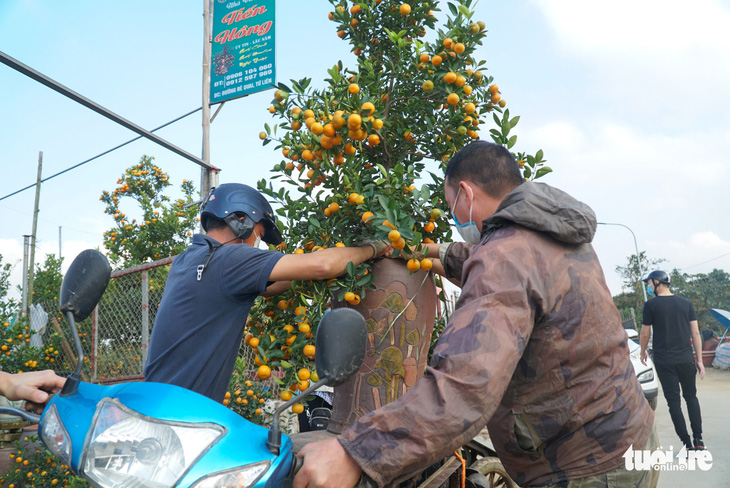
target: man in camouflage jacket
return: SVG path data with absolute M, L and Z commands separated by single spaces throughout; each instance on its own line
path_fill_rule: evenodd
M 362 417 L 338 438 L 306 446 L 299 454 L 305 463 L 293 486 L 352 486 L 363 472 L 380 487 L 401 475 L 432 465 L 472 439 L 485 425 L 507 471 L 520 486 L 568 486 L 566 482 L 624 470 L 631 486 L 649 486 L 657 481 L 649 472 L 625 472 L 623 455 L 629 447 L 646 448 L 655 418 L 634 373 L 619 313 L 615 308 L 597 257 L 591 245 L 597 222 L 592 209 L 561 191 L 541 183 L 525 182 L 512 156 L 504 147 L 481 141 L 470 144 L 452 158 L 445 179 L 446 199 L 459 228 L 477 224 L 476 238 L 461 233 L 476 246 L 458 242 L 447 246 L 430 245 L 429 254 L 442 257 L 438 267 L 448 276 L 461 282 L 462 292 L 456 309 L 440 338 L 424 376 L 405 396 Z

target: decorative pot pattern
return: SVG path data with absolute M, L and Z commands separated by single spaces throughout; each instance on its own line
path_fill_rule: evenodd
M 374 264 L 374 283 L 377 289 L 369 292 L 358 306 L 353 307 L 365 317 L 368 330 L 368 345 L 364 363 L 359 372 L 344 384 L 335 388 L 333 412 L 327 429 L 333 433 L 339 433 L 367 413 L 404 395 L 423 374 L 427 363 L 427 356 L 436 313 L 436 288 L 432 274 L 421 270 L 412 274 L 401 259 L 381 259 Z

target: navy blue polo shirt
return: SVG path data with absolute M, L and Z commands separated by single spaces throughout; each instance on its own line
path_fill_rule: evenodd
M 198 282 L 197 269 L 209 251 L 208 243 L 220 244 L 206 236 L 198 234 L 193 237 L 193 244 L 175 259 L 171 267 L 151 335 L 147 362 L 144 369 L 145 381 L 174 384 L 199 393 L 217 401 L 223 401 L 237 358 L 247 317 L 255 298 L 266 289 L 272 269 L 283 255 L 275 251 L 257 249 L 245 244 L 224 245 L 216 250 Z

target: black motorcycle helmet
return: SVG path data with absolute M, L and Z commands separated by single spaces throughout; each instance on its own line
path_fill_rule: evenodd
M 266 231 L 263 239 L 267 244 L 277 245 L 282 242 L 282 236 L 276 225 L 276 219 L 270 205 L 263 195 L 253 188 L 244 184 L 234 183 L 227 183 L 211 189 L 203 205 L 201 212 L 201 222 L 203 229 L 207 232 L 209 218 L 214 217 L 224 221 L 235 235 L 241 239 L 247 239 L 253 231 L 256 223 L 263 222 Z M 240 215 L 244 215 L 244 219 L 239 221 Z
M 664 284 L 669 285 L 670 283 L 670 278 L 668 274 L 664 271 L 658 270 L 653 271 L 645 278 L 642 281 L 646 283 L 650 280 L 654 280 Z

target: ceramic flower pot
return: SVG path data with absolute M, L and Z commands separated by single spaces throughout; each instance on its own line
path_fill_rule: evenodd
M 359 372 L 344 384 L 335 388 L 333 411 L 328 427 L 328 432 L 339 433 L 365 414 L 404 395 L 424 373 L 436 313 L 437 297 L 433 274 L 421 270 L 412 274 L 401 259 L 382 259 L 375 262 L 373 271 L 376 290 L 369 291 L 360 304 L 353 308 L 359 311 L 365 317 L 368 330 L 368 341 L 365 361 Z

